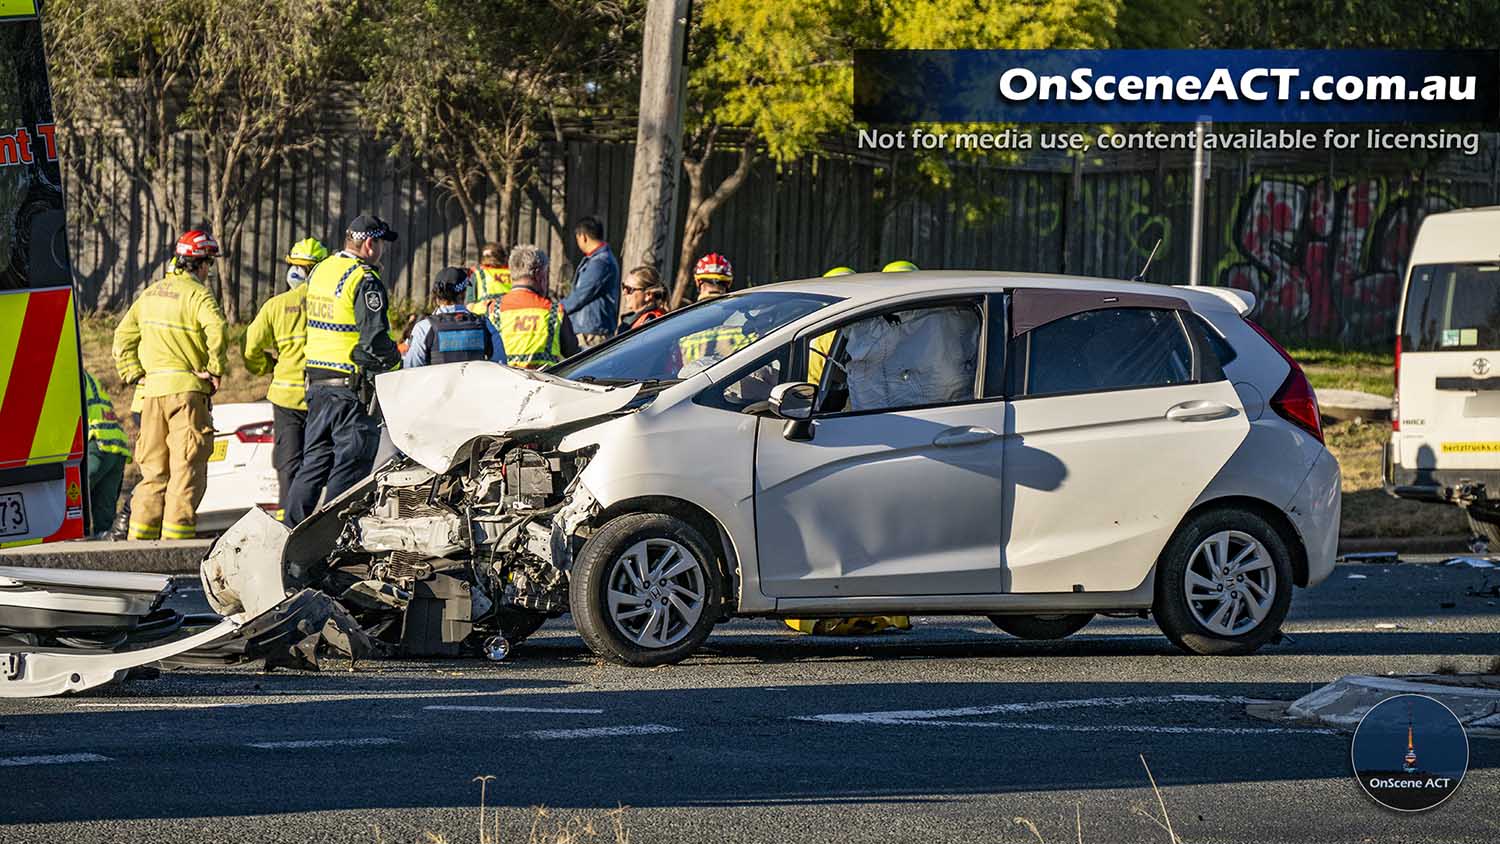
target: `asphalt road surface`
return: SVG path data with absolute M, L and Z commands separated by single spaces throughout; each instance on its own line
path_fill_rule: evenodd
M 1350 774 L 1348 735 L 1249 717 L 1247 701 L 1291 700 L 1343 674 L 1483 670 L 1500 650 L 1500 598 L 1468 594 L 1500 583 L 1500 572 L 1406 564 L 1340 566 L 1326 584 L 1295 597 L 1286 640 L 1251 657 L 1209 658 L 1180 655 L 1147 621 L 1102 619 L 1066 642 L 1033 643 L 1009 638 L 982 619 L 919 619 L 914 632 L 853 639 L 800 636 L 766 620 L 722 626 L 701 655 L 679 666 L 638 671 L 600 664 L 562 622 L 553 622 L 503 664 L 469 661 L 375 663 L 317 673 L 258 673 L 250 668 L 179 670 L 84 697 L 0 702 L 0 836 L 2 842 L 480 842 L 480 775 L 486 775 L 486 841 L 526 842 L 564 825 L 587 840 L 615 841 L 617 820 L 633 842 L 1036 841 L 1085 842 L 1167 842 L 1162 803 L 1176 835 L 1186 842 L 1500 841 L 1500 740 L 1472 739 L 1470 771 L 1454 798 L 1428 814 L 1403 815 L 1381 809 L 1364 797 Z M 1160 787 L 1159 804 L 1141 757 Z

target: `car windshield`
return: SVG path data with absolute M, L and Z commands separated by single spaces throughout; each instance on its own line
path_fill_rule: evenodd
M 1418 265 L 1412 269 L 1401 334 L 1403 352 L 1436 351 L 1467 351 L 1500 349 L 1500 264 L 1492 263 Z
M 598 350 L 552 368 L 549 373 L 576 380 L 609 383 L 664 382 L 684 379 L 731 355 L 770 332 L 839 300 L 839 297 L 797 292 L 756 291 L 716 298 L 658 319 Z

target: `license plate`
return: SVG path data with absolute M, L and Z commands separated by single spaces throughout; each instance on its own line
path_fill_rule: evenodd
M 5 492 L 0 494 L 0 537 L 29 534 L 29 528 L 24 503 L 24 495 L 19 492 Z
M 220 438 L 214 440 L 212 453 L 209 458 L 209 462 L 217 462 L 226 460 L 229 442 L 227 438 Z

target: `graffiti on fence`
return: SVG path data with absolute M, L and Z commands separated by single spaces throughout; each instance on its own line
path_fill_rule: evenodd
M 1228 234 L 1231 251 L 1220 261 L 1216 273 L 1219 284 L 1249 290 L 1257 296 L 1257 318 L 1285 336 L 1306 340 L 1334 340 L 1354 346 L 1386 340 L 1393 332 L 1403 271 L 1418 223 L 1427 214 L 1457 207 L 1452 198 L 1422 185 L 1394 179 L 1372 178 L 1331 180 L 1326 177 L 1263 176 L 1255 179 L 1241 197 Z

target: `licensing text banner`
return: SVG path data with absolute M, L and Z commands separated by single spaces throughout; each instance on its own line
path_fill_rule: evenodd
M 1248 123 L 1403 123 L 1500 124 L 1500 50 L 859 50 L 855 52 L 854 105 L 856 119 L 871 124 L 929 122 L 1105 123 L 1214 121 Z

